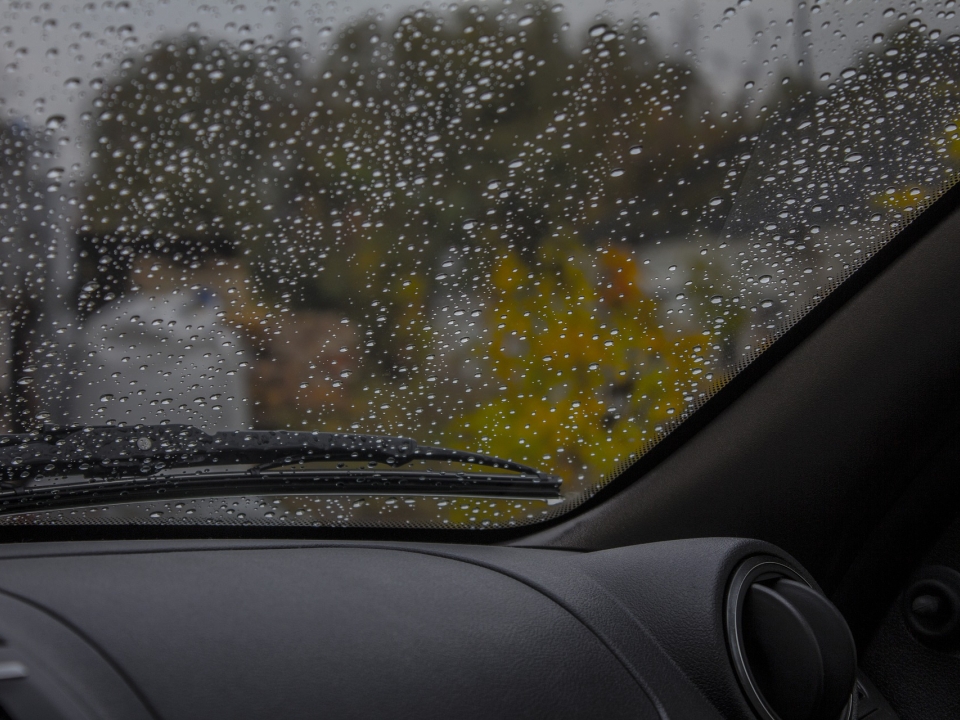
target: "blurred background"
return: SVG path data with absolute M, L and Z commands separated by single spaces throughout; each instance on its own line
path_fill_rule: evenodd
M 0 11 L 0 374 L 3 432 L 23 432 L 43 423 L 189 422 L 213 430 L 257 427 L 384 433 L 507 457 L 562 475 L 570 502 L 585 498 L 662 437 L 954 181 L 960 150 L 959 56 L 954 3 L 736 2 L 622 3 L 484 2 L 388 6 L 303 2 L 12 2 Z M 492 505 L 484 523 L 533 518 L 527 506 Z M 475 505 L 467 504 L 456 522 L 479 522 Z

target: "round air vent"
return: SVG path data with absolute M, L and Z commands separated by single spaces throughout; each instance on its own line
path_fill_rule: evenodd
M 849 629 L 839 611 L 799 573 L 775 556 L 760 556 L 747 559 L 735 572 L 727 598 L 727 634 L 733 664 L 745 694 L 761 720 L 846 720 L 854 715 L 854 695 L 857 667 L 855 646 Z

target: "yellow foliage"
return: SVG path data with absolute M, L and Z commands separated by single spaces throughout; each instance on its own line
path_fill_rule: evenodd
M 583 490 L 655 437 L 661 424 L 677 416 L 684 406 L 683 390 L 699 372 L 695 365 L 698 337 L 692 333 L 668 338 L 654 301 L 639 288 L 640 271 L 631 248 L 612 244 L 588 250 L 570 233 L 560 233 L 553 243 L 540 249 L 531 261 L 512 248 L 502 250 L 490 272 L 490 299 L 484 319 L 488 337 L 474 350 L 475 360 L 486 366 L 498 393 L 462 419 L 463 435 L 491 453 L 550 469 L 564 477 L 566 492 Z

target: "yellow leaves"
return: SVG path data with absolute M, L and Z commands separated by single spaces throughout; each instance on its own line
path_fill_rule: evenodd
M 932 138 L 932 143 L 939 154 L 945 154 L 951 159 L 955 161 L 960 161 L 960 130 L 957 123 L 960 122 L 960 118 L 956 118 L 946 125 L 941 133 Z
M 502 258 L 494 267 L 491 274 L 491 280 L 493 287 L 502 293 L 515 289 L 521 284 L 521 271 L 524 267 L 518 255 L 513 251 L 502 256 Z
M 566 490 L 576 492 L 637 451 L 657 434 L 656 427 L 678 416 L 685 406 L 684 391 L 695 367 L 695 349 L 702 338 L 694 334 L 666 337 L 653 299 L 640 290 L 640 268 L 631 247 L 609 245 L 590 250 L 568 234 L 559 233 L 556 241 L 542 248 L 529 261 L 513 249 L 501 249 L 491 270 L 491 301 L 483 322 L 493 329 L 488 353 L 477 349 L 474 360 L 486 366 L 505 388 L 464 419 L 478 444 L 488 451 L 553 470 L 566 478 Z
M 939 192 L 929 187 L 912 186 L 904 187 L 890 188 L 882 195 L 878 204 L 908 214 L 924 209 Z M 946 124 L 941 132 L 937 133 L 928 140 L 933 151 L 948 165 L 952 165 L 951 171 L 955 174 L 960 164 L 960 129 L 957 124 L 960 118 Z
M 602 256 L 603 269 L 609 281 L 604 288 L 604 298 L 609 303 L 630 305 L 638 309 L 643 305 L 649 302 L 642 294 L 638 287 L 639 270 L 635 258 L 624 246 L 610 246 Z
M 931 197 L 930 192 L 915 186 L 896 190 L 885 194 L 882 201 L 885 206 L 904 212 L 911 212 L 924 207 L 930 201 Z

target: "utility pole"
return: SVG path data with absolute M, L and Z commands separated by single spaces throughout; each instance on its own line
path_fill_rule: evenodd
M 814 75 L 813 59 L 810 49 L 811 45 L 810 36 L 811 32 L 809 0 L 794 0 L 794 42 L 799 74 L 799 83 L 801 87 L 809 87 L 813 85 Z
M 72 306 L 72 293 L 75 275 L 75 240 L 62 186 L 63 179 L 50 138 L 23 122 L 0 124 L 0 294 L 0 390 L 3 398 L 0 413 L 0 431 L 26 431 L 40 419 L 57 423 L 64 421 L 65 382 L 75 359 L 71 356 L 75 315 Z

